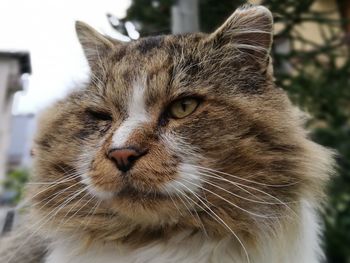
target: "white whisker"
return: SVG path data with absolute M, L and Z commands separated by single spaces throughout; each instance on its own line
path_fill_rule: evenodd
M 226 189 L 211 182 L 207 180 L 200 178 L 199 180 L 210 185 L 219 189 L 223 191 L 241 199 L 244 200 L 255 203 L 263 204 L 276 205 L 281 205 L 281 203 L 279 202 L 270 202 L 255 200 L 241 196 Z
M 213 218 L 215 217 L 231 232 L 240 244 L 242 247 L 246 256 L 248 263 L 250 263 L 250 259 L 246 248 L 241 240 L 233 230 L 228 226 L 226 222 L 217 215 L 205 202 L 203 202 L 201 198 L 189 188 L 185 185 L 181 183 L 179 184 L 182 184 L 184 188 L 185 188 L 201 202 L 212 214 L 211 214 L 207 212 L 209 211 L 205 210 L 208 214 L 210 216 Z
M 263 215 L 252 212 L 241 207 L 228 200 L 220 195 L 204 187 L 194 183 L 187 180 L 186 180 L 187 182 L 212 194 L 216 196 L 222 200 L 223 200 L 240 210 L 256 217 L 258 217 L 268 219 L 275 219 L 278 217 L 267 215 Z
M 267 184 L 250 180 L 248 179 L 237 176 L 235 176 L 231 174 L 219 171 L 214 169 L 208 168 L 202 166 L 192 165 L 195 167 L 199 169 L 199 170 L 203 170 L 211 172 L 216 174 L 220 174 L 228 176 L 234 178 L 238 180 L 249 182 L 253 184 L 255 184 L 270 187 L 286 187 L 294 185 L 298 183 L 299 182 L 295 182 L 287 184 L 277 185 Z
M 218 177 L 218 175 L 214 176 L 215 175 L 210 175 L 202 173 L 201 175 L 214 178 L 217 179 L 219 179 L 231 184 L 237 186 L 245 187 L 263 194 L 275 200 L 285 207 L 290 211 L 297 217 L 299 217 L 298 216 L 294 210 L 285 202 L 284 202 L 278 198 L 264 191 L 251 186 L 245 185 L 241 183 L 235 182 L 233 182 L 227 179 L 222 177 Z
M 186 197 L 186 194 L 183 192 L 177 189 L 176 189 L 179 194 L 175 193 L 175 194 L 184 205 L 191 215 L 191 216 L 196 217 L 199 222 L 201 226 L 200 226 L 203 231 L 203 232 L 207 237 L 208 235 L 208 234 L 202 221 L 200 217 L 199 216 L 198 212 L 195 209 L 194 211 L 196 215 L 196 216 L 192 213 L 190 208 L 186 205 L 185 200 L 182 199 L 181 196 L 184 197 Z M 187 203 L 190 205 L 190 202 Z

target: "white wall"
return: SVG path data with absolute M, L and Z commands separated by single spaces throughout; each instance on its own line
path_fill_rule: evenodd
M 32 148 L 34 135 L 36 130 L 36 120 L 34 114 L 23 114 L 21 115 L 13 115 L 11 119 L 11 133 L 10 144 L 8 150 L 8 162 L 9 168 L 26 168 L 30 167 L 32 159 L 30 153 Z
M 4 58 L 0 58 L 0 182 L 4 179 L 6 168 L 6 158 L 9 145 L 10 141 L 10 127 L 11 115 L 13 96 L 11 88 L 11 83 L 15 83 L 16 81 L 15 78 L 21 78 L 20 77 L 19 70 L 19 65 L 16 59 Z M 17 79 L 17 84 L 19 80 Z

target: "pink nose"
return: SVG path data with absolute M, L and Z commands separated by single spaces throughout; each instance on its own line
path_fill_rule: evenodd
M 145 154 L 133 148 L 120 148 L 116 149 L 109 150 L 108 157 L 115 162 L 119 170 L 123 172 L 130 170 L 136 160 L 140 158 L 140 157 Z

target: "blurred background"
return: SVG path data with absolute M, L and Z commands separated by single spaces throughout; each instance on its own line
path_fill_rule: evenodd
M 20 202 L 24 184 L 28 179 L 31 167 L 31 144 L 36 128 L 36 117 L 39 112 L 52 102 L 62 97 L 88 76 L 88 68 L 74 31 L 74 21 L 79 20 L 85 21 L 105 34 L 124 41 L 132 41 L 144 36 L 161 34 L 194 32 L 198 31 L 211 32 L 219 25 L 240 5 L 246 2 L 241 0 L 84 0 L 67 1 L 49 0 L 0 0 L 0 232 L 4 232 L 12 222 L 9 208 L 14 207 Z M 249 2 L 266 5 L 275 14 L 275 33 L 273 51 L 276 82 L 288 92 L 293 101 L 313 117 L 308 123 L 314 140 L 338 151 L 338 175 L 329 187 L 330 199 L 323 215 L 325 230 L 324 248 L 329 263 L 350 263 L 350 257 L 350 5 L 350 0 L 257 0 Z

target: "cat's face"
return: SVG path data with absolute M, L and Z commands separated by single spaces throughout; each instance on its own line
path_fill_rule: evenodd
M 297 201 L 302 194 L 303 186 L 310 187 L 311 178 L 303 178 L 308 160 L 306 147 L 308 143 L 295 113 L 283 91 L 274 86 L 269 57 L 272 33 L 272 17 L 267 9 L 260 7 L 239 10 L 220 28 L 211 35 L 193 34 L 182 36 L 167 36 L 147 38 L 123 44 L 102 36 L 84 24 L 77 23 L 77 32 L 92 70 L 91 80 L 86 87 L 73 93 L 65 99 L 59 102 L 44 115 L 37 140 L 36 159 L 36 180 L 50 183 L 36 188 L 34 199 L 40 202 L 38 212 L 51 213 L 51 221 L 58 222 L 62 228 L 74 229 L 80 226 L 96 236 L 107 239 L 126 238 L 139 229 L 161 233 L 176 229 L 187 229 L 203 231 L 218 235 L 228 234 L 232 231 L 251 235 L 262 224 L 273 224 L 290 213 L 287 203 Z

